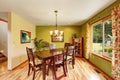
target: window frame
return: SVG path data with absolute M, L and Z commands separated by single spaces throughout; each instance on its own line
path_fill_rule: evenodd
M 105 34 L 104 29 L 105 31 L 105 25 L 104 25 L 106 21 L 111 21 L 112 24 L 112 21 L 111 16 L 108 16 L 98 21 L 96 21 L 96 22 L 91 24 L 91 33 L 92 31 L 91 35 L 92 33 L 91 37 L 91 41 L 92 47 L 91 45 L 91 50 L 94 55 L 98 56 L 107 60 L 110 61 L 112 60 L 112 57 L 106 56 L 104 54 L 105 45 L 104 47 L 105 42 L 104 44 L 105 39 L 104 34 Z M 102 44 L 103 42 L 102 47 L 102 52 L 103 53 L 99 54 L 93 51 L 93 29 L 95 25 L 97 25 L 98 24 L 102 24 L 102 29 L 103 27 L 102 31 L 103 35 L 102 33 L 102 41 L 103 39 Z

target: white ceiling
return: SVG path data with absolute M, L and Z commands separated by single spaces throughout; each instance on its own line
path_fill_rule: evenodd
M 117 0 L 0 0 L 0 12 L 8 12 L 12 11 L 28 20 L 29 21 L 36 25 L 55 25 L 55 15 L 54 10 L 58 10 L 58 25 L 79 25 L 83 23 L 102 10 Z

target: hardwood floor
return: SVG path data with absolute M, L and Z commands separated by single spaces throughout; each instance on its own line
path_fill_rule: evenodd
M 82 58 L 83 59 L 79 58 L 76 58 L 76 60 L 75 64 L 74 69 L 73 69 L 71 64 L 68 64 L 68 72 L 66 77 L 61 77 L 61 79 L 59 80 L 113 80 L 107 76 L 94 67 L 89 64 L 86 60 Z M 27 62 L 24 63 L 13 70 L 12 71 L 8 71 L 7 68 L 7 62 L 3 62 L 5 63 L 0 63 L 0 80 L 32 80 L 32 74 L 33 74 L 32 72 L 29 77 L 27 74 L 28 70 Z M 42 80 L 42 72 L 40 71 L 39 70 L 36 74 L 35 80 Z M 58 69 L 57 72 L 57 76 L 61 76 L 63 73 L 62 67 Z M 52 80 L 52 73 L 50 69 L 49 75 L 46 77 L 46 80 Z

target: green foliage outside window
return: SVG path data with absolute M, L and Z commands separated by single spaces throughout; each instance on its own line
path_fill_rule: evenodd
M 96 24 L 98 25 L 93 25 L 93 45 L 92 43 L 93 48 L 93 52 L 95 52 L 95 53 L 104 55 L 108 57 L 112 57 L 112 25 L 111 20 L 107 20 L 107 21 Z
M 93 42 L 96 43 L 102 43 L 102 24 L 97 24 L 99 25 L 95 25 L 93 28 Z

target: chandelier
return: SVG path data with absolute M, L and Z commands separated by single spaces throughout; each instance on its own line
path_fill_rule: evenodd
M 56 23 L 56 27 L 55 25 L 56 29 L 54 31 L 50 31 L 50 35 L 53 37 L 54 37 L 59 40 L 62 40 L 63 36 L 63 31 L 60 31 L 56 28 L 58 27 L 57 22 L 57 12 L 59 11 L 55 10 L 54 13 L 55 11 Z

